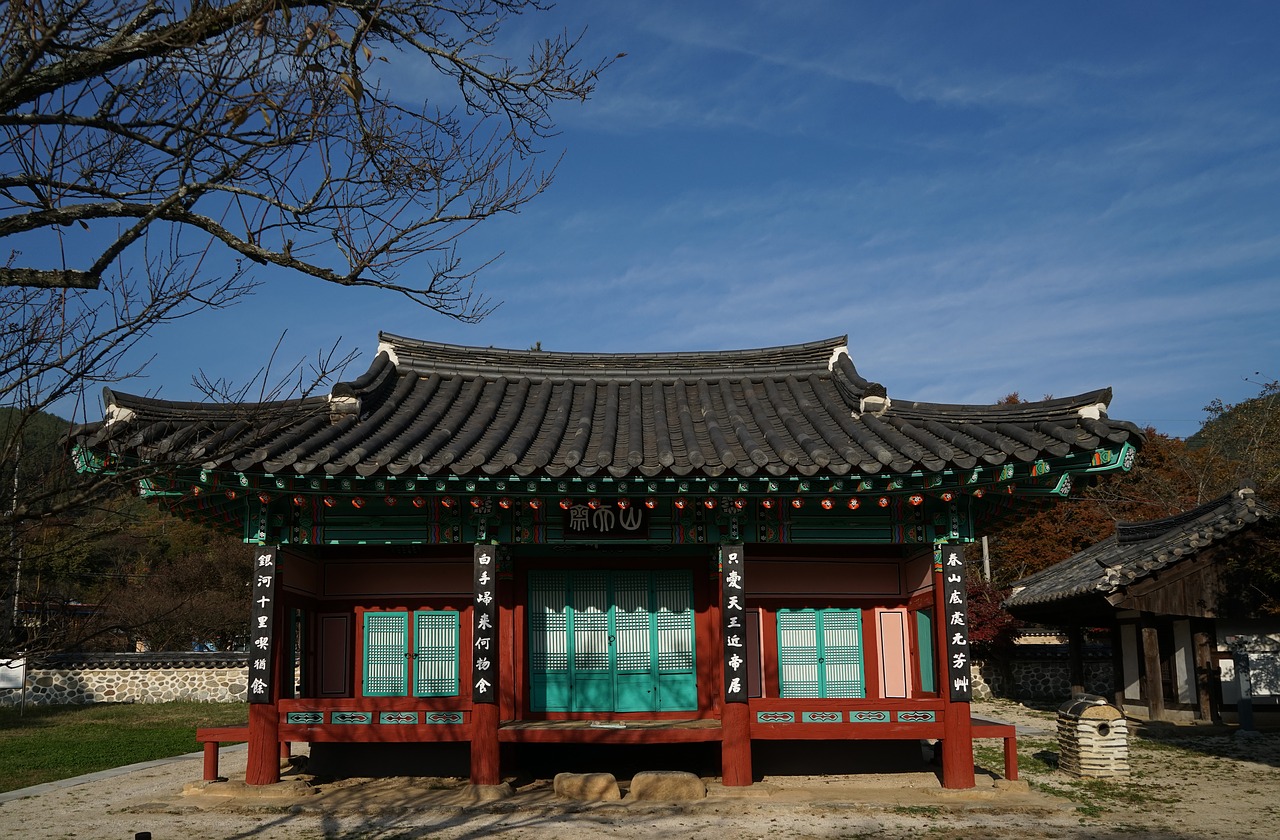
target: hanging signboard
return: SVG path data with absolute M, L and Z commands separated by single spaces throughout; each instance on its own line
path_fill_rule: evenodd
M 563 527 L 565 536 L 575 538 L 615 539 L 644 539 L 647 535 L 646 519 L 647 509 L 638 505 L 615 508 L 607 504 L 576 502 L 563 509 Z
M 273 659 L 276 582 L 278 567 L 278 547 L 259 547 L 254 555 L 253 568 L 251 622 L 249 640 L 248 697 L 250 703 L 272 703 L 274 673 L 272 666 Z
M 473 556 L 473 637 L 472 702 L 493 704 L 497 702 L 498 665 L 496 624 L 497 618 L 497 572 L 496 547 L 491 545 L 475 545 Z
M 947 636 L 946 650 L 949 696 L 952 702 L 969 702 L 972 698 L 967 601 L 967 590 L 964 578 L 964 568 L 962 552 L 959 546 L 943 545 L 942 550 L 942 573 L 944 613 Z
M 724 678 L 726 702 L 748 703 L 748 687 L 746 649 L 745 565 L 743 545 L 723 545 L 720 552 L 722 636 L 724 643 Z

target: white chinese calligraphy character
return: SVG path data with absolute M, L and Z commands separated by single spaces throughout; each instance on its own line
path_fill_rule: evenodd
M 481 585 L 487 585 L 491 579 L 486 569 L 481 572 L 478 581 Z
M 594 511 L 593 522 L 595 529 L 601 531 L 607 531 L 613 528 L 615 516 L 611 508 L 601 508 Z
M 274 577 L 267 575 L 259 575 L 257 578 L 257 586 L 270 588 L 273 578 Z
M 967 645 L 967 638 L 961 633 L 958 632 L 952 635 L 951 644 L 954 645 Z
M 489 682 L 482 677 L 481 679 L 476 682 L 475 687 L 479 692 L 483 693 L 487 692 L 491 685 Z
M 949 624 L 952 626 L 967 626 L 964 613 L 960 612 L 951 613 Z
M 253 660 L 253 668 L 256 670 L 265 670 L 267 667 L 267 660 L 262 658 Z
M 492 559 L 491 556 L 486 553 L 482 553 L 477 559 L 477 561 L 480 565 L 485 566 L 490 564 Z
M 478 657 L 475 662 L 475 670 L 480 671 L 487 671 L 491 666 L 491 661 L 486 657 Z
M 969 686 L 969 678 L 966 676 L 959 676 L 953 682 L 953 686 L 955 690 L 960 691 L 967 690 Z
M 951 574 L 945 579 L 949 582 L 954 583 L 958 583 L 962 581 L 962 577 L 958 574 Z
M 254 602 L 258 604 L 264 609 L 271 601 L 271 599 L 266 597 L 267 596 L 263 596 Z
M 483 590 L 476 598 L 477 602 L 484 605 L 489 605 L 493 600 L 492 590 Z
M 730 595 L 726 606 L 726 610 L 735 611 L 744 609 L 742 605 L 739 601 L 739 596 L 735 595 Z
M 727 588 L 734 589 L 742 589 L 742 577 L 740 573 L 736 571 L 730 571 L 725 577 L 725 583 Z
M 589 526 L 589 522 L 590 508 L 585 505 L 575 505 L 569 509 L 569 526 L 571 530 L 578 531 L 586 530 Z
M 964 653 L 957 653 L 952 658 L 952 667 L 956 669 L 964 668 L 967 663 L 967 658 Z
M 268 616 L 257 616 L 257 629 L 266 629 L 269 618 Z
M 619 522 L 624 530 L 631 531 L 635 531 L 641 526 L 642 522 L 641 508 L 637 507 L 629 507 L 618 513 Z
M 269 567 L 273 565 L 273 556 L 265 553 L 264 555 L 259 555 L 257 559 L 257 565 L 260 567 Z
M 261 637 L 257 637 L 254 641 L 254 645 L 261 650 L 267 650 L 270 645 L 270 641 L 269 637 L 263 636 Z
M 959 604 L 963 603 L 958 591 L 954 591 L 950 593 L 948 600 L 948 604 Z
M 260 678 L 253 681 L 250 685 L 250 689 L 253 694 L 263 694 L 266 692 L 267 686 L 265 682 Z
M 741 637 L 737 635 L 733 635 L 726 637 L 725 643 L 727 647 L 739 648 L 743 647 L 743 643 Z
M 481 613 L 478 618 L 476 624 L 477 629 L 484 630 L 490 629 L 492 625 L 490 617 L 487 613 Z
M 736 694 L 741 692 L 742 690 L 741 678 L 734 677 L 731 681 L 727 690 L 729 694 Z
M 739 670 L 741 666 L 745 661 L 735 653 L 729 658 L 728 663 L 733 670 Z
M 485 636 L 478 636 L 475 641 L 475 647 L 487 650 L 490 649 L 492 638 Z
M 736 615 L 729 616 L 726 628 L 731 629 L 742 629 L 743 627 L 740 621 L 740 617 Z

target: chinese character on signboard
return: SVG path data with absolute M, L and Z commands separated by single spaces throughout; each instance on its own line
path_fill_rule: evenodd
M 722 600 L 722 634 L 724 649 L 725 702 L 748 703 L 747 662 L 743 657 L 744 650 L 745 606 L 745 567 L 743 545 L 722 545 L 720 555 Z
M 258 547 L 255 554 L 250 627 L 251 631 L 251 644 L 254 655 L 249 662 L 249 703 L 268 703 L 272 701 L 272 649 L 274 642 L 273 634 L 278 563 L 278 549 L 274 547 Z
M 473 557 L 473 648 L 481 652 L 474 660 L 472 671 L 472 700 L 476 703 L 496 703 L 498 672 L 496 660 L 490 653 L 496 650 L 497 602 L 496 578 L 494 572 L 497 547 L 490 545 L 475 545 Z

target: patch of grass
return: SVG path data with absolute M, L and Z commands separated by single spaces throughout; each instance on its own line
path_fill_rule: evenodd
M 16 708 L 0 708 L 0 791 L 7 791 L 133 763 L 196 752 L 201 748 L 194 735 L 198 726 L 226 726 L 243 724 L 248 717 L 246 705 L 175 702 L 159 704 L 97 704 L 82 706 L 29 706 L 21 717 Z

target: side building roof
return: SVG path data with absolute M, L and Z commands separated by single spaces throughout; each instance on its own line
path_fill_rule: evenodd
M 1275 517 L 1277 513 L 1257 499 L 1253 485 L 1244 483 L 1228 494 L 1187 512 L 1158 520 L 1118 524 L 1115 534 L 1076 554 L 1019 582 L 1004 606 L 1015 614 L 1041 621 L 1054 621 L 1054 617 L 1076 613 L 1078 617 L 1106 608 L 1106 599 L 1138 581 L 1151 577 L 1224 540 L 1255 523 Z
M 106 419 L 72 431 L 77 444 L 101 457 L 193 463 L 207 469 L 276 474 L 355 476 L 435 475 L 548 477 L 571 476 L 738 476 L 935 474 L 1077 456 L 1142 442 L 1135 425 L 1107 417 L 1110 389 L 1019 405 L 954 405 L 919 402 L 897 397 L 856 371 L 843 337 L 785 346 L 733 351 L 636 354 L 560 353 L 457 346 L 381 334 L 378 355 L 363 376 L 334 386 L 327 395 L 283 402 L 219 404 L 171 402 L 106 390 Z

